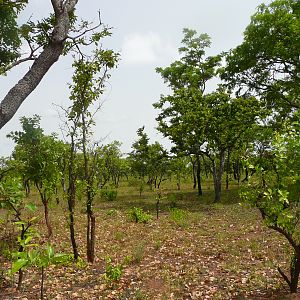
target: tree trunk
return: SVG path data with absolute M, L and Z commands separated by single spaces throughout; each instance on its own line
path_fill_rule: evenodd
M 196 170 L 195 162 L 193 162 L 193 189 L 195 189 L 197 185 L 197 181 Z
M 22 286 L 23 278 L 23 271 L 22 269 L 23 268 L 19 269 L 18 275 L 18 279 L 17 290 L 20 291 Z M 21 233 L 20 237 L 21 241 L 24 240 L 26 231 L 24 224 L 22 224 L 21 228 Z M 24 247 L 21 245 L 20 244 L 19 251 L 20 253 L 24 251 Z
M 48 232 L 47 238 L 50 239 L 52 235 L 52 228 L 51 223 L 49 217 L 48 201 L 49 200 L 45 199 L 45 195 L 42 200 L 42 202 L 44 206 L 44 215 L 47 228 Z
M 95 238 L 95 217 L 93 212 L 90 207 L 87 213 L 87 260 L 89 263 L 93 263 L 94 261 L 94 256 Z
M 180 191 L 181 187 L 181 181 L 180 176 L 177 180 L 177 190 Z
M 20 291 L 22 286 L 23 278 L 23 270 L 21 269 L 19 269 L 18 274 L 18 279 L 17 290 Z
M 198 194 L 199 196 L 203 195 L 201 183 L 201 168 L 200 159 L 199 155 L 197 155 L 196 160 L 197 164 L 196 162 L 196 176 L 197 180 Z
M 219 163 L 217 167 L 214 159 L 212 162 L 213 164 L 213 173 L 214 181 L 215 197 L 214 201 L 217 202 L 219 202 L 221 198 L 222 180 L 222 176 L 224 171 L 225 155 L 225 150 L 220 150 L 219 157 Z
M 290 273 L 290 292 L 293 293 L 297 293 L 298 282 L 299 278 L 300 270 L 300 259 L 299 254 L 295 253 L 291 260 Z
M 75 224 L 74 218 L 75 198 L 75 183 L 71 181 L 68 193 L 68 199 L 69 219 L 69 224 L 70 236 L 73 252 L 75 262 L 78 259 L 79 255 L 76 240 L 75 235 L 75 231 L 74 222 Z
M 226 190 L 230 189 L 229 188 L 229 181 L 230 165 L 230 151 L 228 148 L 227 154 L 227 158 L 226 173 Z
M 75 232 L 75 227 L 74 212 L 75 208 L 76 188 L 76 175 L 74 174 L 75 154 L 75 143 L 74 139 L 75 131 L 76 130 L 74 127 L 74 131 L 70 133 L 71 140 L 70 151 L 70 155 L 68 169 L 68 181 L 67 197 L 69 213 L 69 222 L 70 238 L 72 246 L 74 259 L 75 261 L 78 259 L 79 255 L 76 241 Z M 62 185 L 65 185 L 65 181 L 64 184 Z
M 42 265 L 41 272 L 41 280 L 40 295 L 40 299 L 43 300 L 44 298 L 44 268 Z
M 297 249 L 292 256 L 290 264 L 290 279 L 278 266 L 278 270 L 280 274 L 288 285 L 291 293 L 297 293 L 297 289 L 298 285 L 300 270 L 300 254 L 299 249 Z
M 249 176 L 249 172 L 247 166 L 245 169 L 245 178 L 241 181 L 243 182 L 248 181 Z

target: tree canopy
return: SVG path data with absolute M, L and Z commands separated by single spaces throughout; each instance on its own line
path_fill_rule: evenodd
M 300 64 L 299 60 L 300 38 L 300 2 L 296 0 L 276 0 L 268 5 L 264 4 L 260 5 L 256 13 L 252 16 L 251 21 L 244 33 L 244 40 L 242 44 L 230 51 L 226 58 L 227 64 L 223 78 L 227 80 L 231 87 L 235 87 L 240 92 L 254 92 L 267 102 L 270 108 L 274 108 L 278 111 L 283 110 L 289 110 L 295 108 L 300 108 L 300 102 L 299 98 L 300 88 Z

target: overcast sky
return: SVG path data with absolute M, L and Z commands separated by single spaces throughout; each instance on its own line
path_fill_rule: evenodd
M 207 54 L 216 54 L 234 47 L 242 42 L 244 29 L 249 24 L 251 15 L 256 11 L 258 4 L 271 2 L 266 0 L 155 0 L 150 1 L 132 0 L 79 0 L 77 14 L 84 19 L 97 21 L 97 11 L 101 10 L 102 22 L 112 27 L 113 35 L 102 42 L 104 47 L 111 48 L 121 53 L 121 60 L 117 69 L 113 71 L 106 93 L 101 101 L 103 102 L 102 108 L 96 117 L 95 140 L 100 140 L 105 138 L 104 143 L 109 143 L 116 139 L 122 142 L 122 152 L 129 152 L 132 144 L 136 137 L 136 130 L 144 125 L 152 143 L 156 140 L 167 145 L 155 129 L 157 125 L 155 119 L 158 112 L 152 107 L 153 103 L 158 101 L 161 93 L 167 93 L 167 89 L 159 75 L 155 72 L 155 68 L 167 66 L 178 57 L 177 51 L 182 39 L 182 29 L 186 27 L 197 30 L 198 33 L 208 33 L 212 39 L 212 45 Z M 21 116 L 31 116 L 36 113 L 42 117 L 41 124 L 47 134 L 53 132 L 60 133 L 59 125 L 61 122 L 58 116 L 57 110 L 53 104 L 68 106 L 68 92 L 67 83 L 71 81 L 71 59 L 63 57 L 59 60 L 46 75 L 40 85 L 25 101 L 12 120 L 0 130 L 0 156 L 8 156 L 15 145 L 5 136 L 11 131 L 20 129 L 19 120 Z M 45 16 L 51 11 L 50 0 L 29 0 L 30 4 L 22 14 L 22 19 L 37 18 Z M 0 100 L 7 92 L 22 76 L 30 65 L 22 65 L 9 73 L 7 77 L 0 78 Z

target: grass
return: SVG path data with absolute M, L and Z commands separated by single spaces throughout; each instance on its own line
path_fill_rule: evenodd
M 239 203 L 238 192 L 236 188 L 223 192 L 222 202 L 213 204 L 213 190 L 204 185 L 204 195 L 199 197 L 196 192 L 190 189 L 191 183 L 182 184 L 182 191 L 177 191 L 174 183 L 166 182 L 163 190 L 165 197 L 161 200 L 159 220 L 155 219 L 156 209 L 156 192 L 145 189 L 140 197 L 138 188 L 123 182 L 119 189 L 116 201 L 105 201 L 98 197 L 95 201 L 94 209 L 96 216 L 96 259 L 93 265 L 84 264 L 80 266 L 52 267 L 47 270 L 46 287 L 46 299 L 54 299 L 59 295 L 63 299 L 255 299 L 285 294 L 286 289 L 276 270 L 278 264 L 287 268 L 290 248 L 282 237 L 264 226 L 257 211 Z M 67 222 L 67 206 L 62 200 L 58 206 L 54 202 L 50 213 L 54 234 L 52 241 L 57 252 L 71 252 Z M 19 295 L 8 285 L 4 285 L 3 299 L 20 299 L 24 298 L 37 299 L 38 291 L 38 270 L 32 269 L 25 273 L 24 289 Z M 85 232 L 86 220 L 84 202 L 76 204 L 76 236 L 81 256 L 85 260 Z M 115 266 L 122 266 L 122 276 L 112 285 L 107 283 L 104 278 L 107 256 L 113 261 Z M 133 223 L 128 220 L 128 208 L 139 207 L 153 215 L 149 223 Z M 39 203 L 40 224 L 39 229 L 42 235 L 46 233 L 42 215 L 42 207 L 37 195 L 33 193 L 29 200 Z M 2 256 L 0 260 L 2 270 L 9 267 L 9 262 Z M 178 213 L 172 216 L 172 209 L 175 205 Z

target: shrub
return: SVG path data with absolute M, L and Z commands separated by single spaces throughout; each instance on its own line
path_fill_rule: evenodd
M 133 208 L 128 211 L 128 215 L 131 221 L 138 223 L 147 223 L 151 220 L 152 216 L 151 215 L 144 212 L 142 208 L 133 207 Z
M 101 198 L 106 200 L 108 201 L 112 201 L 116 200 L 117 196 L 117 190 L 115 189 L 110 189 L 106 188 L 101 190 Z
M 113 265 L 112 263 L 112 259 L 108 257 L 106 260 L 106 264 L 105 277 L 106 281 L 110 282 L 114 282 L 119 281 L 122 275 L 122 265 Z

